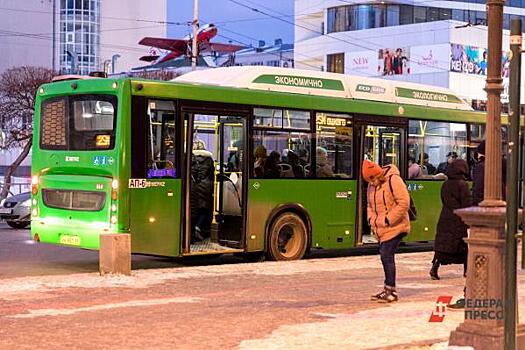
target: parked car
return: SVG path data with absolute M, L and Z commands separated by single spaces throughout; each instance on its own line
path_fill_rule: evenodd
M 13 228 L 17 229 L 21 229 L 26 227 L 30 225 L 31 197 L 31 192 L 25 192 L 20 194 L 9 197 L 0 202 L 0 219 L 5 220 L 8 225 Z

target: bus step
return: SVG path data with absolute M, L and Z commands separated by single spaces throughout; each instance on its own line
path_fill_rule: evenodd
M 241 242 L 229 240 L 226 240 L 222 239 L 224 240 L 219 240 L 219 242 L 222 246 L 226 246 L 231 248 L 240 249 L 242 248 Z
M 209 239 L 205 239 L 205 240 L 198 242 L 192 243 L 190 246 L 190 251 L 191 253 L 202 252 L 213 252 L 232 251 L 231 247 L 226 246 L 223 244 L 221 244 L 213 242 Z

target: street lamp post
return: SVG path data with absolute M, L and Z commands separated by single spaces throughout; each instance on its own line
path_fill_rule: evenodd
M 511 248 L 506 245 L 506 236 L 511 235 L 513 239 L 516 232 L 506 232 L 507 211 L 502 196 L 503 187 L 502 180 L 501 113 L 500 95 L 503 90 L 501 72 L 503 12 L 504 0 L 487 0 L 488 38 L 488 64 L 486 84 L 487 100 L 486 135 L 486 160 L 484 166 L 484 198 L 479 207 L 471 207 L 455 211 L 470 228 L 468 242 L 468 264 L 465 297 L 465 320 L 450 334 L 449 345 L 472 346 L 476 349 L 525 349 L 525 326 L 515 327 L 515 300 L 506 299 L 512 296 L 507 289 L 512 280 L 505 271 L 511 271 L 514 263 L 508 253 Z M 518 145 L 513 145 L 512 151 Z M 514 328 L 508 330 L 505 326 Z M 513 113 L 519 113 L 519 109 Z
M 198 0 L 194 0 L 194 14 L 193 25 L 192 56 L 192 71 L 196 70 L 197 64 L 198 49 L 197 45 L 198 45 L 197 37 L 199 24 L 198 17 Z
M 115 71 L 116 63 L 117 59 L 121 57 L 122 56 L 118 54 L 114 54 L 113 56 L 112 54 L 111 65 L 111 73 L 115 73 Z

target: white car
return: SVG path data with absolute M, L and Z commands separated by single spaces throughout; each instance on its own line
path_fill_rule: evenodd
M 31 197 L 31 192 L 25 192 L 20 194 L 11 196 L 5 199 L 0 202 L 0 219 L 5 220 L 7 224 L 11 227 L 16 229 L 20 229 L 25 228 L 30 225 Z

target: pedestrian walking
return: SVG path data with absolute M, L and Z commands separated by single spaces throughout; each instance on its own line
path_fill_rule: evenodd
M 467 261 L 468 247 L 464 239 L 467 235 L 468 226 L 454 212 L 454 210 L 471 206 L 471 197 L 468 185 L 466 181 L 469 173 L 467 161 L 461 159 L 457 159 L 448 165 L 446 172 L 447 180 L 442 184 L 441 192 L 442 210 L 437 225 L 437 231 L 434 244 L 434 256 L 429 274 L 433 280 L 439 280 L 438 270 L 440 265 L 457 264 L 464 264 L 464 273 L 465 275 Z
M 410 198 L 406 185 L 400 176 L 398 168 L 394 165 L 387 165 L 382 168 L 377 164 L 365 159 L 362 166 L 362 176 L 368 182 L 367 199 L 367 216 L 369 224 L 379 242 L 379 249 L 385 277 L 383 290 L 377 294 L 373 295 L 371 299 L 381 302 L 394 302 L 398 300 L 398 294 L 396 290 L 396 277 L 395 254 L 401 240 L 410 230 L 409 212 Z
M 485 163 L 485 141 L 482 141 L 478 146 L 476 150 L 477 162 L 474 166 L 472 172 L 472 205 L 477 206 L 483 201 L 484 197 L 484 185 Z M 502 159 L 502 189 L 503 201 L 506 197 L 506 159 L 504 156 Z

